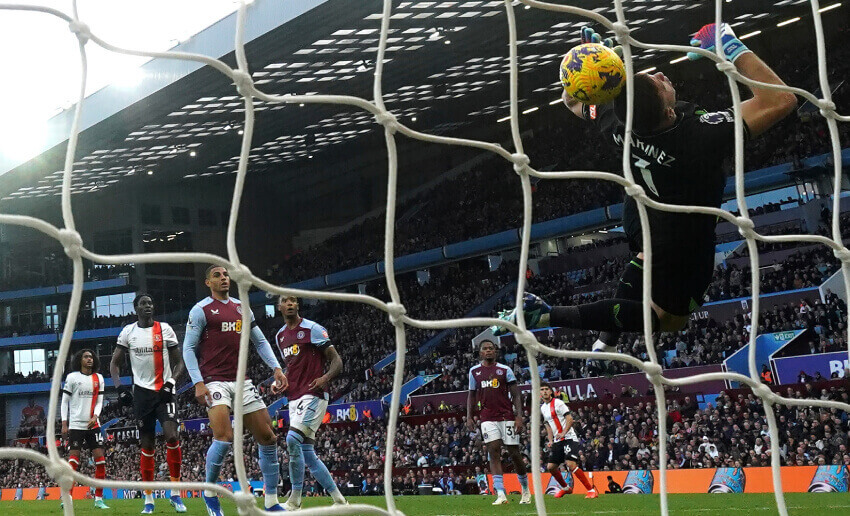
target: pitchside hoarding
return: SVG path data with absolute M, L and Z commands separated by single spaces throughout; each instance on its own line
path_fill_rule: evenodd
M 750 468 L 732 468 L 680 469 L 667 471 L 667 481 L 668 493 L 678 494 L 691 493 L 773 493 L 773 482 L 771 467 L 752 467 Z M 799 493 L 810 492 L 847 492 L 850 481 L 850 468 L 843 466 L 791 466 L 781 467 L 782 491 Z M 595 484 L 602 491 L 607 484 L 606 479 L 610 474 L 611 478 L 623 487 L 624 493 L 643 494 L 656 494 L 660 493 L 659 470 L 636 470 L 634 471 L 605 471 L 593 472 Z M 505 474 L 504 485 L 508 493 L 520 493 L 520 487 L 516 474 Z M 573 488 L 573 494 L 583 495 L 587 492 L 581 483 L 576 483 Z M 549 473 L 543 473 L 541 478 L 548 491 L 551 481 Z M 533 476 L 529 474 L 530 488 L 534 490 Z M 487 477 L 492 487 L 492 476 Z

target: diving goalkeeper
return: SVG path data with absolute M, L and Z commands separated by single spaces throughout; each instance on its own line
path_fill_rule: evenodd
M 720 207 L 726 180 L 721 162 L 734 153 L 734 118 L 732 108 L 711 113 L 691 103 L 679 101 L 673 83 L 662 73 L 634 75 L 634 107 L 631 155 L 635 181 L 650 199 L 667 204 Z M 689 314 L 701 306 L 712 276 L 714 265 L 716 217 L 710 215 L 666 212 L 647 207 L 652 249 L 652 331 L 676 332 L 686 325 Z M 616 341 L 620 332 L 639 332 L 643 330 L 642 272 L 643 262 L 641 228 L 636 202 L 631 196 L 625 196 L 622 222 L 632 252 L 636 253 L 624 271 L 614 298 L 576 306 L 550 306 L 534 294 L 525 294 L 523 307 L 527 328 L 553 326 L 604 332 L 592 348 L 597 351 L 616 351 Z M 753 96 L 741 104 L 745 138 L 752 139 L 762 134 L 793 111 L 797 103 L 795 95 L 785 91 L 749 86 Z M 623 147 L 626 113 L 626 95 L 620 95 L 612 104 L 597 106 L 583 104 L 563 93 L 564 104 L 576 115 L 594 125 L 619 147 Z M 724 55 L 746 78 L 769 84 L 784 85 L 783 81 L 759 58 L 737 38 L 731 28 L 724 24 L 720 28 Z M 715 43 L 715 24 L 708 24 L 695 33 L 690 44 L 713 52 Z M 582 28 L 582 42 L 600 42 L 600 36 L 591 29 Z M 515 322 L 516 313 L 515 309 L 500 314 L 500 318 Z M 504 334 L 507 330 L 496 327 L 495 334 Z M 699 54 L 689 53 L 691 59 L 699 58 Z

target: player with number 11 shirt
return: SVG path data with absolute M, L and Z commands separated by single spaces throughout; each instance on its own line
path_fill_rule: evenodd
M 173 399 L 177 380 L 185 371 L 176 334 L 168 323 L 155 321 L 153 317 L 154 305 L 151 295 L 140 293 L 135 298 L 133 303 L 138 321 L 124 327 L 118 337 L 110 365 L 110 370 L 115 387 L 121 387 L 120 368 L 129 353 L 134 385 L 132 395 L 136 418 L 140 425 L 140 469 L 142 481 L 154 481 L 156 466 L 155 461 L 156 423 L 160 422 L 166 443 L 166 460 L 172 482 L 179 482 L 181 477 L 182 453 L 179 438 L 176 404 Z M 170 503 L 178 513 L 187 512 L 177 490 L 172 490 L 168 497 Z M 152 514 L 156 508 L 152 490 L 145 490 L 143 514 Z

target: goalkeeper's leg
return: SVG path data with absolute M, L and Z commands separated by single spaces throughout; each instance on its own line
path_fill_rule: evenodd
M 637 256 L 627 264 L 618 284 L 614 297 L 620 299 L 641 300 L 643 292 L 642 285 L 643 261 L 641 257 Z M 622 332 L 619 331 L 604 331 L 599 334 L 598 339 L 593 345 L 592 351 L 616 352 L 616 345 Z

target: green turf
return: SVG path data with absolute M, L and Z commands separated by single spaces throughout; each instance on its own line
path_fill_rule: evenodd
M 490 505 L 493 499 L 489 496 L 426 496 L 400 497 L 396 498 L 397 508 L 409 516 L 430 515 L 456 516 L 535 515 L 534 505 L 518 505 L 519 495 L 510 495 L 510 505 L 494 507 Z M 772 494 L 695 494 L 691 495 L 669 495 L 670 515 L 768 515 L 777 513 Z M 607 514 L 612 515 L 659 515 L 659 497 L 655 495 L 603 495 L 595 500 L 585 500 L 580 494 L 556 500 L 550 496 L 546 497 L 547 513 L 554 516 Z M 792 493 L 786 495 L 789 514 L 797 516 L 837 516 L 850 513 L 850 493 Z M 33 516 L 45 514 L 62 514 L 57 501 L 13 501 L 0 503 L 0 516 Z M 91 500 L 75 501 L 76 515 L 137 515 L 142 507 L 141 500 L 108 500 L 111 510 L 93 510 Z M 206 515 L 201 500 L 187 499 L 188 514 Z M 357 497 L 349 499 L 353 503 L 367 503 L 385 507 L 383 497 Z M 331 501 L 327 498 L 307 498 L 303 507 L 328 506 Z M 169 515 L 175 513 L 165 500 L 158 500 L 155 514 Z M 227 515 L 237 515 L 233 503 L 224 501 L 222 505 Z

